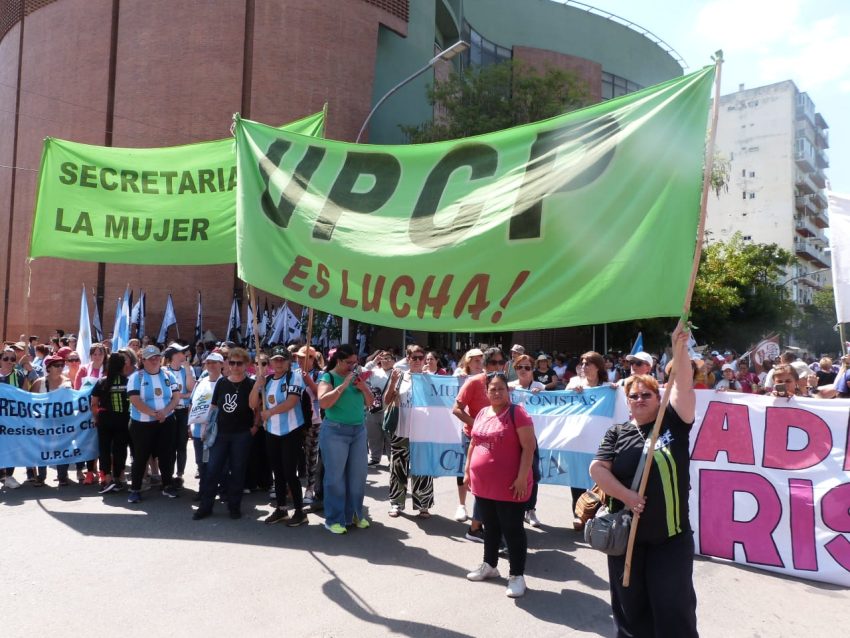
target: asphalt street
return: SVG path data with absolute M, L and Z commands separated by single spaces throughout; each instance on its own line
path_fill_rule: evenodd
M 471 583 L 464 574 L 481 563 L 483 546 L 464 539 L 465 525 L 452 520 L 457 501 L 454 478 L 437 479 L 435 516 L 427 520 L 416 519 L 409 510 L 397 520 L 386 515 L 387 473 L 384 466 L 368 474 L 367 503 L 373 527 L 336 537 L 323 529 L 320 515 L 310 514 L 310 524 L 295 529 L 260 522 L 271 509 L 266 493 L 246 495 L 241 520 L 230 520 L 222 505 L 209 520 L 191 520 L 195 481 L 189 480 L 180 499 L 171 500 L 149 491 L 140 505 L 128 505 L 125 493 L 98 496 L 96 488 L 73 484 L 60 490 L 49 472 L 48 487 L 0 491 L 0 570 L 5 584 L 0 599 L 0 626 L 5 636 L 83 635 L 160 636 L 449 636 L 612 636 L 605 556 L 588 548 L 578 534 L 569 529 L 569 490 L 550 486 L 541 487 L 538 511 L 544 527 L 528 530 L 529 552 L 526 576 L 529 592 L 515 601 L 504 596 L 505 580 Z M 700 634 L 704 637 L 812 637 L 845 635 L 850 592 L 839 587 L 784 577 L 698 557 L 695 569 Z M 499 570 L 507 574 L 507 561 L 500 561 Z

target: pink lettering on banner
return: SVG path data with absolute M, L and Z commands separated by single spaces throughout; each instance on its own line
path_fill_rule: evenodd
M 813 484 L 811 480 L 795 479 L 789 479 L 791 540 L 792 544 L 792 558 L 794 567 L 799 570 L 818 571 L 817 554 L 815 544 L 815 513 Z
M 721 451 L 726 452 L 728 463 L 755 465 L 755 460 L 749 416 L 749 409 L 747 405 L 742 405 L 713 401 L 707 406 L 691 456 L 692 460 L 714 462 Z
M 699 470 L 699 519 L 700 553 L 734 561 L 734 549 L 736 542 L 742 545 L 748 563 L 781 567 L 785 567 L 772 536 L 782 516 L 782 506 L 775 488 L 767 479 L 757 474 L 747 472 L 715 470 Z M 735 493 L 749 493 L 757 500 L 757 512 L 750 521 L 735 521 Z
M 846 483 L 837 486 L 828 491 L 821 500 L 821 513 L 825 525 L 837 532 L 850 533 L 850 483 Z M 844 536 L 839 534 L 825 545 L 832 558 L 846 570 L 850 572 L 850 542 Z
M 789 470 L 798 470 L 810 468 L 820 463 L 829 456 L 832 448 L 832 435 L 829 427 L 825 421 L 811 412 L 797 408 L 779 407 L 767 407 L 766 412 L 763 461 L 762 465 L 766 468 Z M 792 428 L 803 431 L 808 438 L 806 445 L 801 450 L 788 450 L 789 435 Z

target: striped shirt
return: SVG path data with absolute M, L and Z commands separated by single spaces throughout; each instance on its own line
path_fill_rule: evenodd
M 265 428 L 268 433 L 280 436 L 290 433 L 304 424 L 303 415 L 300 398 L 305 388 L 301 374 L 290 371 L 285 375 L 278 379 L 271 377 L 267 379 L 263 393 L 264 406 L 266 410 L 270 410 L 284 402 L 291 394 L 298 397 L 293 409 L 270 417 L 265 423 Z
M 170 366 L 164 369 L 166 369 L 176 377 L 179 385 L 177 392 L 185 393 L 188 395 L 181 399 L 176 406 L 178 408 L 188 408 L 191 403 L 191 398 L 186 389 L 188 386 L 188 377 L 186 368 L 182 366 L 177 369 L 171 368 Z M 192 378 L 194 381 L 194 372 L 189 372 L 192 374 Z
M 131 375 L 127 384 L 127 396 L 139 396 L 146 405 L 155 410 L 163 409 L 170 403 L 172 396 L 179 386 L 179 381 L 168 369 L 162 369 L 154 376 L 143 370 L 139 370 Z M 141 413 L 136 407 L 131 404 L 130 411 L 130 419 L 142 422 L 154 422 L 158 420 L 153 416 Z

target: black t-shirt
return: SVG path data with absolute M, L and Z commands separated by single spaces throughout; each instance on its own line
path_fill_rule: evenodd
M 254 380 L 248 377 L 237 383 L 233 382 L 223 376 L 216 384 L 211 401 L 218 409 L 217 422 L 220 433 L 234 433 L 248 431 L 253 426 L 254 414 L 249 405 L 249 399 Z
M 552 368 L 550 368 L 545 372 L 535 369 L 533 372 L 533 379 L 545 385 L 549 384 L 556 378 L 556 374 Z
M 815 373 L 818 379 L 818 386 L 830 384 L 834 382 L 836 378 L 837 374 L 831 370 L 827 371 L 821 370 Z
M 684 423 L 672 407 L 668 405 L 662 424 L 645 493 L 646 507 L 637 530 L 636 543 L 658 544 L 681 532 L 690 531 L 689 516 L 689 435 L 692 424 Z M 637 427 L 631 423 L 619 424 L 611 427 L 606 433 L 594 459 L 612 462 L 612 473 L 625 487 L 630 487 L 639 464 L 645 441 L 651 434 L 654 421 Z M 611 497 L 609 505 L 613 512 L 623 508 L 623 503 Z
M 92 391 L 92 396 L 97 397 L 99 410 L 103 414 L 109 417 L 118 416 L 129 419 L 129 415 L 130 405 L 127 393 L 127 386 L 128 378 L 122 375 L 111 379 L 107 377 L 100 378 L 95 384 Z

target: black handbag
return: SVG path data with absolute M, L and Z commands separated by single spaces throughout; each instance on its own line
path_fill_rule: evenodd
M 584 539 L 592 548 L 612 556 L 620 556 L 626 553 L 633 515 L 632 511 L 624 507 L 621 511 L 612 513 L 604 503 L 599 509 L 594 517 L 586 522 L 584 530 Z M 650 442 L 646 440 L 630 489 L 636 491 L 639 486 Z

